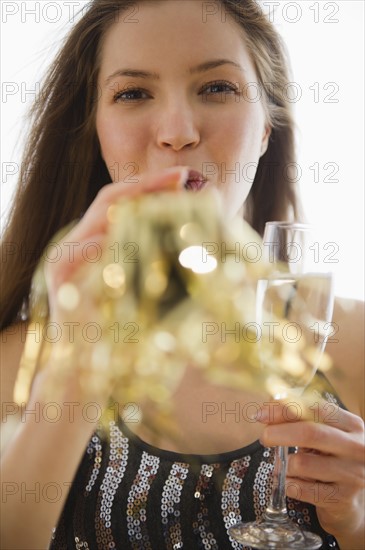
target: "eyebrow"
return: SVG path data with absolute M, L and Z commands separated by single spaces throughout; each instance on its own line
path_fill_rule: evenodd
M 189 69 L 189 73 L 192 74 L 202 73 L 221 66 L 226 64 L 231 65 L 237 69 L 244 72 L 243 67 L 237 63 L 231 60 L 227 59 L 217 59 L 204 62 L 196 66 Z M 121 76 L 125 76 L 135 78 L 141 78 L 148 79 L 159 80 L 160 76 L 154 72 L 144 71 L 127 68 L 125 69 L 120 69 L 111 74 L 105 81 L 105 85 L 109 84 L 113 78 Z

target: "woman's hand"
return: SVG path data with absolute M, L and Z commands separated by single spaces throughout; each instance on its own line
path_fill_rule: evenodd
M 299 447 L 298 453 L 289 455 L 287 475 L 287 496 L 316 506 L 318 518 L 324 530 L 336 537 L 342 550 L 364 549 L 364 492 L 365 487 L 364 442 L 364 423 L 361 418 L 332 403 L 314 403 L 304 412 L 303 406 L 285 404 L 274 402 L 262 411 L 261 422 L 268 423 L 260 440 L 264 446 L 278 446 Z
M 51 311 L 55 312 L 58 304 L 54 298 L 60 285 L 71 278 L 75 271 L 88 262 L 83 253 L 84 247 L 91 243 L 102 244 L 107 232 L 108 223 L 107 214 L 109 207 L 122 198 L 133 198 L 145 193 L 181 190 L 188 174 L 188 168 L 182 167 L 175 167 L 157 173 L 141 176 L 140 183 L 127 184 L 118 182 L 105 185 L 101 190 L 80 221 L 64 238 L 60 244 L 62 249 L 61 261 L 54 263 L 48 263 L 46 273 L 49 290 L 49 297 L 51 301 Z M 72 251 L 72 259 L 70 262 L 70 242 Z
M 45 262 L 44 271 L 47 285 L 50 314 L 47 324 L 47 348 L 43 362 L 46 367 L 37 378 L 36 382 L 45 388 L 49 387 L 48 398 L 72 398 L 78 401 L 98 403 L 102 409 L 106 404 L 111 392 L 113 382 L 108 365 L 108 360 L 103 351 L 102 346 L 98 346 L 97 330 L 100 325 L 100 310 L 90 294 L 90 278 L 95 268 L 95 261 L 91 260 L 84 251 L 89 247 L 104 251 L 108 227 L 108 209 L 121 198 L 133 198 L 145 193 L 152 193 L 162 191 L 175 191 L 182 188 L 188 174 L 188 169 L 183 167 L 176 167 L 158 173 L 141 176 L 140 183 L 128 185 L 119 183 L 110 184 L 103 187 L 83 217 L 59 243 L 58 252 L 59 262 Z M 53 338 L 53 329 L 60 338 Z

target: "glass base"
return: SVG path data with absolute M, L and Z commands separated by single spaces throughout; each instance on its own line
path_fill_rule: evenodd
M 323 543 L 322 539 L 317 535 L 311 532 L 303 530 L 289 520 L 280 523 L 267 520 L 261 522 L 241 523 L 234 525 L 228 529 L 228 533 L 235 541 L 259 550 L 289 550 L 294 549 L 311 550 L 315 550 L 321 547 Z

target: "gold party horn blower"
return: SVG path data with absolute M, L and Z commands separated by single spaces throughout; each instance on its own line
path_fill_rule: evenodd
M 102 273 L 103 286 L 99 310 L 103 313 L 103 326 L 120 328 L 120 340 L 113 348 L 111 363 L 116 383 L 112 394 L 117 403 L 137 403 L 139 410 L 148 411 L 141 420 L 153 431 L 160 430 L 174 438 L 174 417 L 173 396 L 189 364 L 201 370 L 210 381 L 237 388 L 237 378 L 242 388 L 257 385 L 258 371 L 257 352 L 252 343 L 232 341 L 229 345 L 221 340 L 219 332 L 204 339 L 203 326 L 216 327 L 224 320 L 228 325 L 253 319 L 255 304 L 255 289 L 258 276 L 264 272 L 242 255 L 222 254 L 222 250 L 233 250 L 247 242 L 259 242 L 257 235 L 247 226 L 244 231 L 241 219 L 233 222 L 231 231 L 224 226 L 216 194 L 207 190 L 199 194 L 183 193 L 177 196 L 169 193 L 144 196 L 132 201 L 127 199 L 110 208 L 108 215 L 110 224 L 108 253 L 93 274 L 93 289 L 98 287 Z M 252 371 L 246 373 L 242 367 L 242 356 L 252 356 Z
M 174 394 L 188 366 L 198 369 L 209 382 L 238 390 L 264 391 L 268 373 L 262 367 L 259 350 L 265 343 L 262 336 L 258 347 L 255 317 L 257 281 L 269 274 L 268 266 L 247 256 L 250 246 L 261 251 L 261 240 L 249 226 L 237 218 L 225 225 L 216 193 L 208 189 L 198 193 L 158 193 L 123 200 L 108 209 L 109 228 L 103 252 L 97 262 L 87 262 L 67 288 L 71 303 L 75 296 L 82 300 L 84 296 L 94 304 L 94 314 L 90 318 L 99 329 L 99 337 L 86 343 L 79 330 L 73 341 L 58 347 L 57 353 L 50 351 L 50 342 L 26 343 L 15 391 L 16 401 L 27 401 L 34 373 L 52 356 L 60 366 L 54 383 L 58 385 L 75 362 L 82 358 L 81 384 L 87 391 L 89 385 L 112 381 L 110 402 L 103 415 L 102 421 L 107 423 L 116 411 L 122 416 L 126 404 L 136 404 L 136 410 L 153 412 L 140 414 L 138 420 L 154 433 L 163 432 L 174 438 Z M 30 328 L 47 324 L 47 290 L 41 264 L 32 281 Z M 219 328 L 224 324 L 228 327 L 246 327 L 245 337 L 223 337 Z M 280 338 L 274 343 L 279 358 L 285 351 L 285 341 Z M 73 318 L 80 326 L 79 307 L 71 307 Z M 272 375 L 281 376 L 279 360 Z

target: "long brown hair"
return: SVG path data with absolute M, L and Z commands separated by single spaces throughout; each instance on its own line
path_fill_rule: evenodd
M 91 203 L 100 188 L 112 180 L 101 155 L 95 127 L 95 114 L 97 102 L 97 81 L 100 64 L 100 52 L 102 39 L 108 29 L 121 13 L 137 4 L 136 0 L 93 0 L 84 15 L 71 31 L 48 73 L 41 93 L 29 113 L 32 127 L 25 149 L 16 195 L 1 246 L 2 267 L 0 277 L 2 300 L 0 311 L 0 330 L 16 320 L 22 305 L 27 303 L 31 278 L 42 253 L 52 236 L 62 227 L 81 216 Z M 262 13 L 255 0 L 217 0 L 242 27 L 247 45 L 254 61 L 272 131 L 267 152 L 260 160 L 254 182 L 245 206 L 245 218 L 261 234 L 266 221 L 287 219 L 290 212 L 296 218 L 297 204 L 293 182 L 289 173 L 294 161 L 294 145 L 293 126 L 289 102 L 284 91 L 288 81 L 287 64 L 280 38 L 273 26 Z

